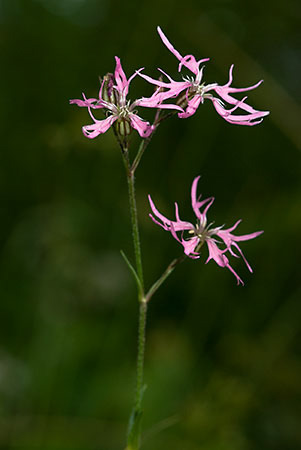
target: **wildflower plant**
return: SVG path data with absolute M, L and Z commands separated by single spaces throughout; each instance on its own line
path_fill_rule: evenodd
M 173 46 L 159 26 L 158 33 L 163 43 L 179 62 L 178 67 L 180 73 L 184 67 L 193 74 L 176 81 L 160 69 L 159 70 L 168 81 L 163 81 L 162 77 L 155 79 L 143 73 L 141 68 L 135 71 L 128 79 L 125 74 L 119 58 L 115 57 L 116 64 L 114 73 L 108 73 L 102 78 L 98 98 L 87 98 L 83 93 L 83 99 L 74 99 L 69 102 L 80 107 L 86 107 L 93 123 L 82 127 L 83 134 L 92 140 L 112 128 L 120 147 L 127 180 L 135 262 L 133 265 L 125 254 L 121 253 L 133 275 L 137 285 L 139 310 L 136 388 L 133 408 L 129 421 L 126 450 L 140 450 L 142 407 L 143 392 L 145 388 L 143 379 L 147 306 L 155 293 L 176 267 L 188 257 L 195 260 L 202 259 L 203 244 L 207 246 L 208 256 L 205 263 L 213 259 L 218 266 L 227 268 L 235 277 L 238 285 L 244 285 L 243 281 L 230 264 L 229 257 L 242 258 L 250 272 L 253 272 L 240 247 L 240 242 L 253 239 L 264 232 L 259 231 L 244 235 L 232 234 L 242 220 L 237 220 L 232 227 L 216 226 L 207 220 L 207 214 L 214 201 L 213 197 L 203 199 L 196 193 L 200 176 L 194 178 L 191 190 L 191 203 L 195 218 L 193 222 L 185 221 L 180 218 L 178 204 L 175 202 L 175 220 L 170 220 L 159 211 L 149 194 L 149 202 L 151 211 L 149 215 L 153 222 L 169 232 L 182 246 L 184 251 L 182 255 L 172 260 L 159 278 L 147 289 L 145 288 L 143 272 L 135 190 L 135 176 L 142 156 L 150 142 L 154 133 L 163 121 L 177 114 L 180 119 L 190 118 L 207 99 L 211 101 L 218 114 L 230 124 L 253 126 L 259 124 L 269 112 L 256 110 L 246 102 L 247 96 L 237 99 L 234 95 L 253 90 L 261 84 L 262 80 L 252 86 L 245 88 L 232 88 L 233 74 L 233 64 L 229 71 L 229 79 L 226 84 L 220 85 L 215 82 L 207 84 L 203 81 L 204 62 L 210 61 L 208 57 L 198 60 L 192 55 L 182 56 Z M 127 99 L 130 85 L 137 75 L 143 78 L 149 83 L 155 86 L 155 92 L 149 97 L 142 97 L 132 102 Z M 129 154 L 130 134 L 134 130 L 143 138 L 133 158 Z M 141 108 L 153 108 L 155 111 L 153 124 L 139 116 Z M 97 119 L 91 111 L 101 109 L 104 114 L 103 119 Z

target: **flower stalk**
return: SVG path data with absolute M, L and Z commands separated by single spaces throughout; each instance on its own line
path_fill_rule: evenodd
M 142 401 L 144 389 L 143 379 L 145 346 L 146 319 L 147 313 L 147 305 L 144 293 L 144 286 L 142 261 L 138 222 L 137 208 L 135 192 L 135 171 L 130 162 L 128 148 L 124 147 L 122 151 L 123 160 L 126 172 L 131 220 L 133 244 L 134 247 L 136 271 L 134 268 L 131 269 L 137 277 L 139 309 L 138 338 L 136 380 L 135 397 L 134 406 L 129 421 L 127 441 L 127 450 L 138 450 L 140 445 L 142 410 Z M 137 154 L 143 152 L 145 145 L 143 140 Z
M 134 249 L 136 270 L 131 264 L 123 252 L 122 255 L 129 267 L 135 277 L 138 289 L 139 312 L 138 331 L 138 344 L 137 357 L 136 380 L 135 397 L 134 406 L 130 418 L 128 428 L 127 445 L 126 450 L 139 450 L 141 437 L 141 421 L 143 412 L 142 405 L 143 395 L 146 387 L 143 380 L 144 370 L 145 347 L 146 329 L 147 307 L 148 302 L 154 294 L 173 271 L 177 265 L 186 259 L 186 255 L 173 260 L 159 278 L 152 286 L 146 294 L 144 294 L 144 288 L 143 269 L 141 253 L 137 208 L 135 192 L 135 172 L 146 147 L 150 141 L 151 137 L 142 140 L 132 165 L 130 161 L 128 147 L 122 144 L 122 141 L 118 140 L 121 145 L 121 151 L 126 172 L 132 229 L 132 234 Z
M 143 271 L 141 253 L 140 239 L 139 232 L 138 224 L 137 209 L 135 191 L 135 183 L 134 172 L 131 168 L 129 158 L 128 149 L 126 148 L 123 152 L 123 159 L 126 170 L 127 179 L 128 187 L 128 191 L 130 210 L 132 229 L 132 235 L 134 248 L 136 267 L 137 273 L 142 289 L 139 300 L 141 303 L 142 299 L 144 285 L 143 276 Z
M 138 340 L 137 364 L 136 381 L 135 401 L 133 410 L 131 414 L 128 428 L 127 445 L 126 450 L 137 450 L 140 448 L 141 432 L 141 421 L 143 412 L 142 407 L 142 401 L 144 392 L 146 387 L 143 380 L 144 366 L 145 344 L 146 321 L 147 313 L 147 302 L 144 296 L 140 302 L 139 311 Z
M 146 302 L 149 302 L 152 297 L 159 288 L 174 270 L 178 264 L 182 262 L 186 259 L 186 255 L 182 255 L 182 256 L 173 260 L 167 267 L 163 273 L 158 279 L 151 287 L 147 293 L 145 297 L 146 298 Z

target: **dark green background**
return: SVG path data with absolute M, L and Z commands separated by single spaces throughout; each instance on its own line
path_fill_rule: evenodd
M 230 226 L 239 218 L 244 219 L 237 232 L 242 234 L 264 229 L 264 236 L 241 245 L 255 272 L 249 274 L 242 260 L 231 261 L 247 285 L 239 288 L 230 272 L 211 262 L 204 266 L 205 252 L 199 261 L 188 261 L 174 273 L 150 303 L 147 334 L 144 450 L 296 450 L 301 447 L 300 418 L 301 383 L 300 338 L 301 301 L 298 294 L 300 215 L 300 9 L 298 1 L 187 1 L 31 0 L 4 0 L 0 2 L 1 90 L 1 121 L 0 186 L 1 200 L 0 309 L 0 449 L 33 450 L 122 450 L 134 388 L 137 310 L 135 285 L 119 253 L 121 248 L 132 258 L 126 182 L 119 150 L 111 131 L 92 141 L 83 137 L 80 126 L 90 123 L 87 110 L 68 105 L 69 98 L 79 98 L 83 90 L 91 98 L 98 94 L 99 76 L 114 69 L 114 56 L 119 55 L 128 76 L 144 65 L 146 73 L 156 77 L 158 66 L 177 78 L 176 59 L 160 42 L 155 28 L 159 24 L 181 54 L 194 54 L 197 58 L 212 57 L 205 70 L 204 81 L 226 83 L 229 65 L 235 62 L 234 87 L 249 86 L 264 77 L 266 83 L 249 94 L 249 103 L 258 109 L 272 112 L 258 127 L 232 126 L 219 117 L 208 100 L 189 120 L 172 119 L 163 124 L 154 137 L 137 172 L 137 192 L 146 283 L 151 284 L 171 260 L 182 253 L 179 245 L 148 218 L 147 193 L 151 193 L 161 211 L 172 218 L 174 200 L 178 200 L 182 218 L 193 221 L 189 195 L 192 179 L 201 173 L 200 192 L 217 197 L 208 215 L 209 221 Z M 151 94 L 153 88 L 139 78 L 131 85 L 130 98 Z M 152 118 L 153 111 L 140 111 L 142 116 Z M 133 135 L 133 150 L 139 139 Z

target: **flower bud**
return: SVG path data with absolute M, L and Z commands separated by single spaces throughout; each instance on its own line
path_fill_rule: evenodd
M 112 73 L 107 73 L 103 78 L 102 96 L 103 100 L 109 103 L 117 104 L 117 99 L 115 91 L 113 87 L 114 85 L 114 77 Z

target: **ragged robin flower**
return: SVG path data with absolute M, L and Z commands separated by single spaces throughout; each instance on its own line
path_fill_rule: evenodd
M 179 61 L 178 71 L 181 72 L 183 65 L 194 74 L 190 76 L 183 77 L 182 81 L 175 81 L 168 75 L 160 69 L 159 70 L 168 78 L 168 82 L 157 80 L 141 73 L 139 75 L 159 88 L 151 98 L 153 102 L 157 99 L 159 105 L 164 101 L 171 98 L 177 98 L 177 104 L 184 108 L 184 112 L 177 113 L 180 118 L 185 118 L 189 117 L 195 113 L 200 104 L 203 104 L 205 99 L 211 100 L 218 114 L 228 122 L 234 124 L 247 125 L 251 126 L 260 123 L 269 112 L 256 110 L 245 102 L 247 96 L 240 100 L 236 99 L 232 94 L 249 91 L 258 87 L 262 82 L 262 80 L 252 86 L 244 88 L 237 88 L 231 87 L 233 79 L 233 69 L 234 65 L 231 65 L 229 72 L 229 79 L 227 83 L 221 86 L 216 83 L 206 84 L 203 80 L 203 72 L 204 68 L 203 63 L 209 60 L 209 58 L 201 59 L 197 61 L 193 55 L 187 55 L 183 57 L 173 46 L 162 31 L 158 26 L 157 30 L 164 44 L 176 57 Z M 226 104 L 231 105 L 229 109 Z M 233 114 L 241 111 L 243 113 Z
M 192 207 L 197 219 L 195 225 L 189 222 L 181 220 L 179 215 L 178 204 L 175 202 L 175 212 L 176 220 L 170 220 L 160 213 L 149 195 L 149 201 L 153 214 L 149 214 L 152 220 L 165 230 L 170 232 L 175 239 L 183 246 L 185 254 L 192 259 L 196 259 L 200 257 L 200 250 L 205 242 L 208 249 L 209 255 L 206 261 L 207 264 L 212 258 L 220 267 L 227 267 L 235 276 L 237 280 L 237 284 L 244 284 L 242 280 L 230 265 L 228 257 L 226 255 L 227 251 L 231 255 L 238 258 L 240 255 L 251 273 L 252 269 L 247 261 L 237 242 L 253 239 L 264 232 L 260 231 L 245 235 L 237 236 L 232 233 L 241 221 L 240 219 L 231 227 L 227 229 L 223 229 L 224 226 L 214 227 L 212 223 L 207 224 L 207 213 L 214 200 L 214 196 L 200 201 L 201 196 L 197 197 L 197 187 L 200 176 L 198 176 L 193 181 L 191 191 L 191 197 Z
M 108 74 L 103 78 L 99 92 L 99 98 L 87 98 L 83 93 L 83 100 L 79 99 L 70 100 L 70 104 L 75 104 L 81 107 L 87 107 L 90 115 L 94 123 L 90 125 L 83 126 L 82 130 L 85 136 L 92 139 L 105 132 L 116 122 L 118 133 L 122 136 L 126 136 L 130 133 L 132 128 L 136 130 L 142 138 L 146 138 L 150 136 L 155 127 L 148 122 L 142 119 L 137 113 L 136 108 L 140 106 L 145 107 L 154 107 L 158 108 L 158 101 L 153 99 L 138 99 L 131 103 L 127 98 L 130 83 L 139 72 L 139 70 L 132 75 L 128 80 L 121 66 L 120 58 L 115 57 L 116 62 L 116 66 L 114 74 Z M 106 113 L 107 117 L 101 120 L 96 119 L 92 113 L 91 109 L 104 109 Z M 182 110 L 179 106 L 166 104 L 161 108 Z

